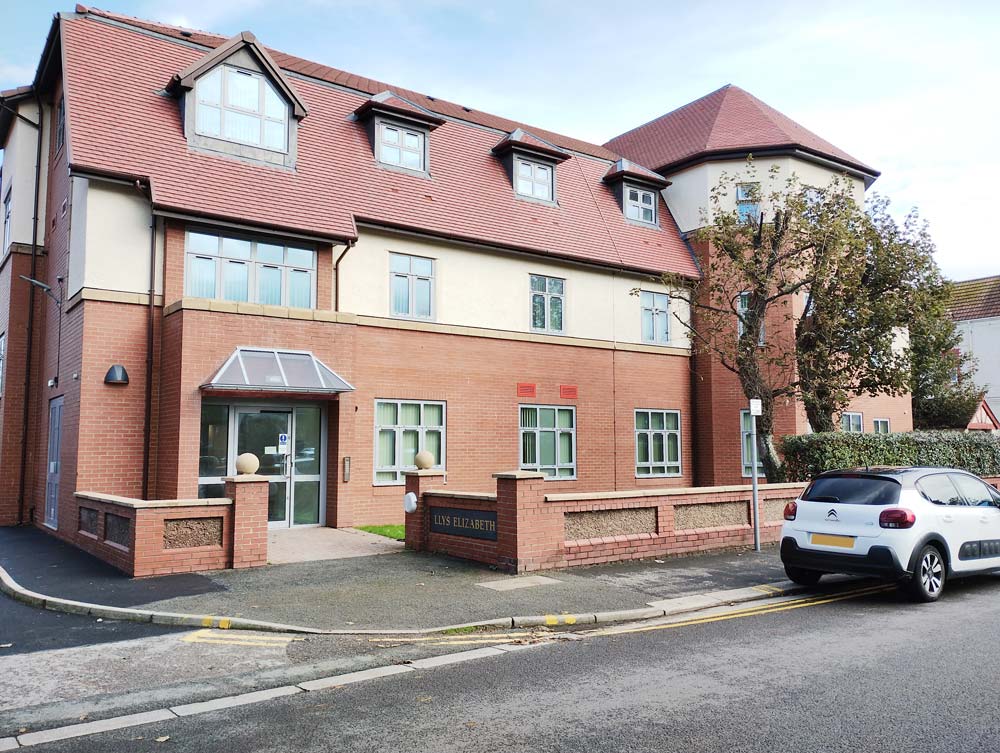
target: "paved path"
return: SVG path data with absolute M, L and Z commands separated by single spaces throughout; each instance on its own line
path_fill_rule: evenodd
M 243 617 L 322 628 L 387 628 L 430 627 L 512 616 L 609 611 L 644 607 L 648 602 L 676 595 L 743 587 L 785 579 L 775 548 L 758 553 L 747 551 L 693 557 L 643 561 L 545 572 L 545 585 L 505 590 L 486 588 L 482 584 L 513 583 L 518 579 L 483 566 L 446 557 L 410 552 L 269 566 L 255 569 L 130 579 L 86 554 L 33 529 L 0 529 L 0 563 L 25 587 L 50 595 L 116 606 L 139 606 L 164 611 Z
M 108 752 L 177 751 L 403 751 L 440 753 L 490 751 L 718 752 L 807 751 L 886 753 L 996 750 L 1000 737 L 995 678 L 1000 667 L 1000 581 L 992 577 L 955 583 L 940 603 L 925 606 L 905 602 L 891 589 L 836 601 L 819 598 L 740 616 L 731 614 L 673 625 L 633 625 L 610 635 L 607 628 L 581 640 L 510 653 L 489 650 L 486 657 L 446 666 L 431 663 L 387 677 L 178 718 L 39 746 L 40 751 Z
M 403 543 L 386 537 L 351 528 L 337 529 L 325 527 L 297 528 L 281 530 L 270 530 L 268 536 L 268 560 L 270 564 L 281 564 L 350 558 L 401 552 L 404 547 Z

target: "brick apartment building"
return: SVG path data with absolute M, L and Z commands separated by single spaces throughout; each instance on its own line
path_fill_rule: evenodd
M 590 144 L 267 49 L 249 32 L 230 39 L 81 7 L 55 17 L 33 83 L 1 95 L 3 258 L 0 268 L 0 461 L 0 525 L 32 522 L 77 541 L 79 490 L 155 500 L 218 497 L 239 453 L 254 452 L 270 479 L 269 525 L 350 525 L 401 522 L 402 473 L 418 449 L 429 449 L 454 489 L 489 490 L 496 470 L 540 469 L 559 492 L 743 483 L 748 472 L 742 396 L 734 377 L 709 358 L 693 357 L 684 329 L 687 307 L 666 300 L 662 272 L 698 279 L 697 250 L 687 240 L 721 171 L 739 172 L 752 151 L 762 175 L 772 163 L 816 186 L 847 174 L 860 199 L 878 173 L 736 87 L 726 87 L 604 144 Z M 843 419 L 848 430 L 911 430 L 909 398 L 862 398 Z M 802 407 L 790 402 L 778 407 L 778 434 L 808 431 Z

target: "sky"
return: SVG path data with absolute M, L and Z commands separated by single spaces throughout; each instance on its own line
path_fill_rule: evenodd
M 942 270 L 954 280 L 1000 274 L 1000 240 L 982 228 L 997 206 L 1000 149 L 994 148 L 1000 115 L 1000 98 L 994 94 L 1000 75 L 1000 3 L 987 0 L 934 1 L 785 0 L 676 2 L 668 0 L 632 6 L 606 2 L 397 0 L 100 0 L 96 7 L 228 35 L 250 29 L 269 47 L 598 144 L 732 82 L 883 173 L 870 190 L 888 197 L 900 218 L 914 206 L 929 224 Z M 31 82 L 53 13 L 74 9 L 69 0 L 3 0 L 5 31 L 0 53 L 0 89 Z

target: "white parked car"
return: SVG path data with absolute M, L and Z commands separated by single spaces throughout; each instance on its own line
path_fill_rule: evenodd
M 786 505 L 779 552 L 788 577 L 797 584 L 814 585 L 824 573 L 840 573 L 875 576 L 898 581 L 919 601 L 937 601 L 950 577 L 1000 570 L 1000 493 L 973 474 L 951 468 L 875 468 L 833 471 L 817 476 L 797 500 Z

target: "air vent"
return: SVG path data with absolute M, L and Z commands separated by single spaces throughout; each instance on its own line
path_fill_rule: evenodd
M 533 383 L 517 383 L 517 396 L 527 398 L 536 398 L 536 385 Z
M 559 395 L 561 399 L 577 399 L 578 395 L 578 389 L 576 385 L 559 385 Z

